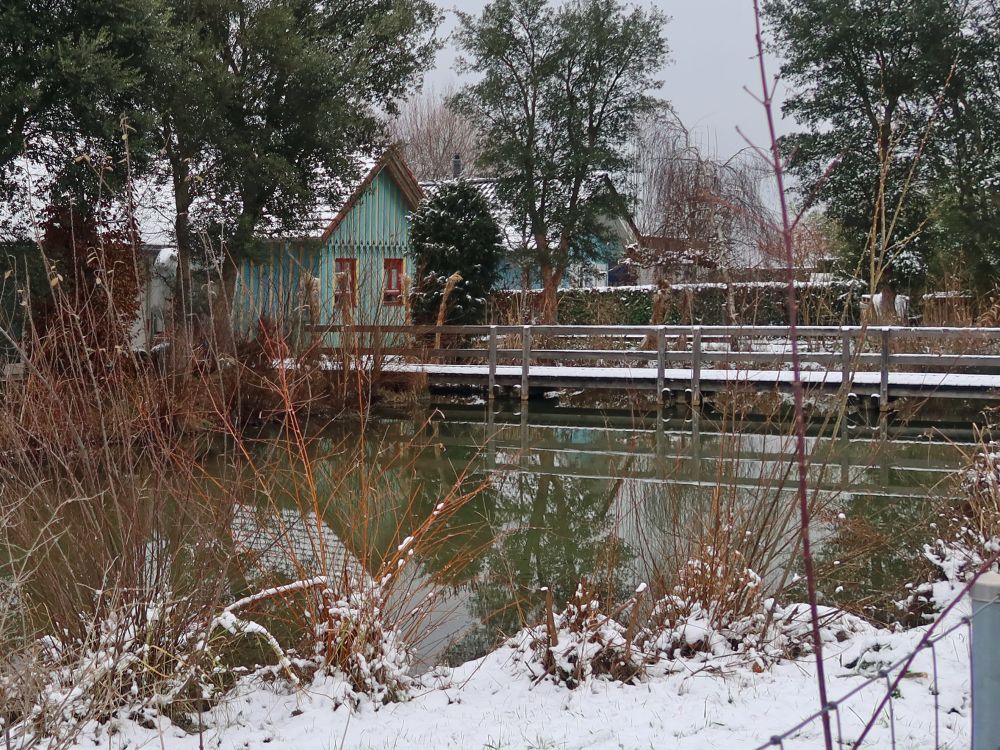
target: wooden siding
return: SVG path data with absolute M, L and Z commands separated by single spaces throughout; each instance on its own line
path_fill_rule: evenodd
M 273 253 L 260 260 L 246 260 L 241 267 L 235 296 L 234 321 L 237 331 L 244 336 L 254 336 L 260 317 L 268 318 L 289 334 L 298 331 L 308 315 L 301 276 L 305 272 L 317 278 L 319 286 L 319 308 L 318 323 L 399 324 L 404 323 L 405 311 L 403 304 L 383 304 L 385 281 L 384 260 L 391 258 L 403 258 L 405 273 L 412 278 L 413 266 L 408 254 L 410 243 L 407 200 L 388 169 L 382 168 L 340 223 L 321 245 L 315 240 L 278 242 Z M 357 285 L 352 321 L 343 321 L 336 304 L 336 262 L 338 258 L 356 259 Z
M 303 294 L 303 277 L 305 273 L 317 277 L 320 269 L 321 249 L 307 242 L 277 241 L 272 252 L 257 259 L 247 259 L 242 264 L 236 287 L 233 310 L 234 326 L 238 336 L 251 337 L 257 333 L 258 321 L 263 318 L 267 319 L 285 333 L 291 333 L 308 321 L 307 301 Z
M 336 290 L 335 265 L 337 258 L 348 258 L 357 260 L 357 298 L 353 312 L 356 323 L 399 324 L 404 321 L 404 307 L 400 305 L 387 305 L 382 302 L 385 283 L 384 260 L 391 258 L 403 258 L 405 273 L 412 276 L 412 262 L 408 256 L 410 245 L 409 208 L 403 194 L 387 170 L 383 169 L 324 244 L 320 272 L 321 306 L 324 322 L 339 322 L 334 298 Z

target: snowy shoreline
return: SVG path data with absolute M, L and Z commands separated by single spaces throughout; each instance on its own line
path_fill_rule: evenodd
M 419 680 L 409 701 L 378 706 L 364 700 L 353 712 L 343 701 L 343 681 L 321 676 L 305 689 L 294 690 L 285 683 L 245 678 L 216 706 L 201 717 L 202 733 L 185 731 L 165 718 L 125 711 L 107 724 L 89 723 L 74 747 L 118 749 L 152 747 L 186 750 L 262 747 L 301 750 L 336 748 L 551 748 L 612 750 L 655 747 L 699 750 L 758 747 L 815 712 L 818 707 L 812 657 L 778 661 L 761 671 L 740 654 L 716 657 L 705 654 L 671 661 L 634 685 L 592 677 L 574 689 L 533 677 L 523 651 L 513 641 L 486 656 L 452 669 L 438 667 Z M 960 626 L 936 646 L 936 666 L 929 650 L 920 651 L 901 682 L 893 706 L 897 747 L 933 748 L 935 720 L 940 722 L 942 746 L 967 746 L 970 729 L 968 630 Z M 825 652 L 830 698 L 836 700 L 916 648 L 927 627 L 896 631 L 876 628 L 854 618 L 849 636 L 829 639 Z M 886 690 L 880 679 L 841 705 L 839 726 L 845 742 L 857 736 Z M 822 742 L 821 725 L 815 720 L 786 742 L 785 748 L 811 748 Z M 889 747 L 890 727 L 884 717 L 876 722 L 865 747 Z M 966 599 L 935 630 L 942 634 L 969 612 Z M 939 708 L 935 711 L 935 676 Z

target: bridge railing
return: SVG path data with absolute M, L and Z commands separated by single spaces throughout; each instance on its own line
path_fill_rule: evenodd
M 309 327 L 312 332 L 322 334 L 352 333 L 397 340 L 393 346 L 379 346 L 379 354 L 441 363 L 474 361 L 486 365 L 489 394 L 494 394 L 499 366 L 510 363 L 520 364 L 521 397 L 527 399 L 532 363 L 552 364 L 596 362 L 605 366 L 656 367 L 656 392 L 663 401 L 667 368 L 678 365 L 687 371 L 693 405 L 700 402 L 702 370 L 713 364 L 731 368 L 733 364 L 786 368 L 793 360 L 786 326 L 638 326 L 514 325 L 418 326 L 335 325 Z M 839 383 L 848 388 L 856 371 L 880 371 L 878 396 L 883 407 L 888 403 L 890 371 L 932 367 L 952 371 L 1000 371 L 1000 354 L 983 353 L 984 347 L 1000 353 L 1000 328 L 825 326 L 800 326 L 797 331 L 800 361 L 821 366 L 827 372 L 839 372 Z M 593 342 L 601 340 L 613 342 L 594 349 Z M 453 346 L 442 345 L 444 338 L 459 341 Z M 585 346 L 570 346 L 560 342 L 581 343 Z

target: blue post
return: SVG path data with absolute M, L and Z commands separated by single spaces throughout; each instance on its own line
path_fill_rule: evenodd
M 972 607 L 972 637 L 971 660 L 972 686 L 972 750 L 1000 750 L 1000 652 L 1000 574 L 989 572 L 978 578 L 971 591 Z

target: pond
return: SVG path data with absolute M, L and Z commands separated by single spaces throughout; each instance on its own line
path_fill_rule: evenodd
M 422 658 L 457 662 L 480 655 L 537 613 L 549 589 L 556 603 L 564 603 L 583 579 L 611 600 L 629 596 L 638 584 L 659 579 L 668 589 L 678 570 L 724 546 L 763 579 L 767 591 L 785 587 L 785 595 L 795 599 L 798 508 L 795 492 L 794 442 L 785 423 L 692 413 L 680 407 L 663 415 L 498 403 L 494 406 L 441 404 L 418 414 L 380 412 L 364 424 L 338 424 L 312 444 L 319 494 L 334 501 L 319 510 L 332 536 L 372 574 L 444 499 L 468 493 L 431 554 L 421 561 L 423 578 L 436 580 L 447 589 L 420 649 Z M 883 621 L 901 617 L 893 604 L 918 572 L 935 513 L 956 493 L 956 480 L 974 443 L 968 423 L 929 418 L 890 429 L 888 437 L 861 424 L 830 425 L 818 419 L 808 426 L 809 486 L 823 599 Z M 360 524 L 356 497 L 364 497 L 364 524 Z

